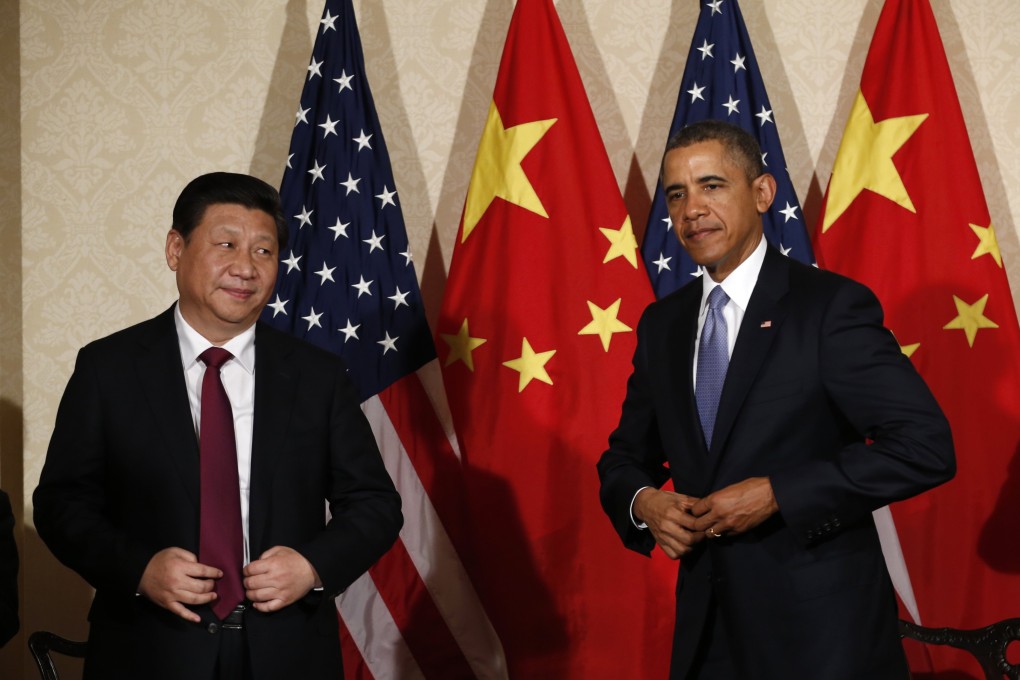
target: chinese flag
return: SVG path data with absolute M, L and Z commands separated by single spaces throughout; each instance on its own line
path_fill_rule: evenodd
M 569 47 L 551 0 L 519 0 L 513 15 L 469 187 L 439 320 L 437 343 L 465 470 L 473 545 L 470 574 L 505 649 L 510 678 L 666 678 L 673 629 L 676 565 L 660 555 L 651 560 L 624 549 L 600 507 L 595 465 L 619 417 L 641 312 L 653 298 L 647 275 L 639 263 L 638 244 Z
M 952 482 L 892 508 L 910 588 L 897 587 L 907 609 L 914 609 L 924 626 L 975 628 L 1018 615 L 1020 603 L 1020 365 L 1020 331 L 1003 264 L 947 60 L 928 0 L 887 0 L 880 17 L 827 190 L 815 243 L 819 264 L 868 284 L 884 304 L 886 322 L 933 391 L 952 424 L 959 473 Z M 928 647 L 930 667 L 912 653 L 914 668 L 984 677 L 971 657 L 946 647 Z

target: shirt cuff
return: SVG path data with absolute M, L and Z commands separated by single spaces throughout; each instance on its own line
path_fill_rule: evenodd
M 635 527 L 641 530 L 644 530 L 648 528 L 646 523 L 642 522 L 639 523 L 634 516 L 633 511 L 633 506 L 638 494 L 645 489 L 652 488 L 649 486 L 646 486 L 639 488 L 632 498 L 629 510 L 630 514 L 630 518 Z

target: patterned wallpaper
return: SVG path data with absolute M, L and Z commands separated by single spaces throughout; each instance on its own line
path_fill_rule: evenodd
M 23 486 L 26 501 L 36 483 L 59 398 L 81 344 L 164 310 L 176 296 L 161 250 L 174 198 L 190 177 L 214 169 L 248 171 L 278 184 L 321 2 L 312 0 L 2 0 L 0 10 L 8 52 L 14 40 L 10 23 L 20 27 L 20 58 L 0 59 L 0 89 L 5 92 L 0 117 L 20 105 L 20 125 L 0 125 L 0 196 L 3 309 L 0 318 L 0 401 L 6 412 L 2 471 L 16 470 L 23 480 L 2 479 L 4 486 Z M 393 161 L 401 201 L 431 318 L 436 315 L 456 230 L 513 3 L 509 0 L 355 0 L 374 95 Z M 557 6 L 635 224 L 644 220 L 698 9 L 697 0 L 559 0 Z M 768 86 L 794 182 L 813 224 L 882 3 L 877 0 L 744 0 L 742 8 Z M 931 0 L 958 88 L 1013 290 L 1020 293 L 1020 203 L 1006 192 L 1020 181 L 1020 5 L 1013 0 Z M 50 558 L 29 528 L 23 538 L 25 629 L 47 626 L 80 635 L 89 591 Z M 21 418 L 23 439 L 9 436 Z

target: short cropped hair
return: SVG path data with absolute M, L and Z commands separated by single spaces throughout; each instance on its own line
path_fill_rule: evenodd
M 249 175 L 224 172 L 214 172 L 197 177 L 186 185 L 177 200 L 173 210 L 173 228 L 188 240 L 191 233 L 203 219 L 206 210 L 210 205 L 221 204 L 240 205 L 251 210 L 259 210 L 268 214 L 275 221 L 279 249 L 285 248 L 288 240 L 288 228 L 282 213 L 279 193 L 275 188 L 262 180 Z
M 668 139 L 663 159 L 663 169 L 666 154 L 675 149 L 682 148 L 706 141 L 719 141 L 732 161 L 745 172 L 748 182 L 752 181 L 766 172 L 762 158 L 760 146 L 754 137 L 742 128 L 720 120 L 703 120 L 684 127 Z

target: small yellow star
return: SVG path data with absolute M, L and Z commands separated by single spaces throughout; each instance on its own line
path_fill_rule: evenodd
M 465 204 L 461 242 L 465 242 L 494 199 L 498 197 L 544 217 L 549 217 L 520 163 L 558 119 L 549 119 L 525 123 L 505 129 L 500 114 L 492 101 L 479 146 Z
M 859 90 L 836 158 L 828 191 L 823 224 L 823 234 L 846 211 L 863 190 L 867 189 L 887 198 L 911 212 L 917 213 L 892 158 L 927 118 L 929 114 L 922 114 L 890 118 L 876 123 L 867 102 Z
M 998 328 L 997 324 L 984 316 L 984 311 L 989 295 L 985 295 L 970 306 L 954 294 L 953 298 L 959 315 L 943 327 L 943 329 L 959 329 L 965 332 L 969 346 L 973 347 L 975 338 L 979 329 Z
M 457 334 L 441 334 L 441 338 L 449 345 L 450 351 L 444 365 L 449 366 L 459 360 L 463 362 L 470 371 L 474 371 L 472 351 L 486 342 L 486 339 L 470 337 L 468 326 L 468 319 L 465 318 Z
M 613 333 L 632 331 L 630 327 L 617 319 L 622 299 L 621 297 L 604 310 L 599 307 L 591 301 L 586 301 L 593 320 L 579 331 L 578 335 L 598 335 L 606 352 L 608 352 Z
M 992 256 L 999 268 L 1003 267 L 1002 260 L 993 224 L 990 223 L 988 227 L 983 227 L 973 224 L 968 225 L 979 239 L 979 243 L 972 256 L 972 260 L 987 254 Z
M 502 363 L 507 367 L 519 372 L 519 394 L 534 378 L 551 385 L 554 383 L 545 369 L 545 365 L 557 351 L 553 350 L 535 353 L 526 337 L 522 342 L 521 357 Z
M 619 257 L 624 257 L 636 270 L 637 266 L 637 250 L 638 246 L 629 215 L 627 216 L 620 229 L 616 230 L 609 228 L 600 228 L 601 233 L 609 240 L 610 246 L 604 258 L 603 264 Z
M 912 356 L 920 346 L 922 343 L 912 343 L 914 344 L 904 345 L 900 346 L 901 352 L 908 358 L 912 357 Z

